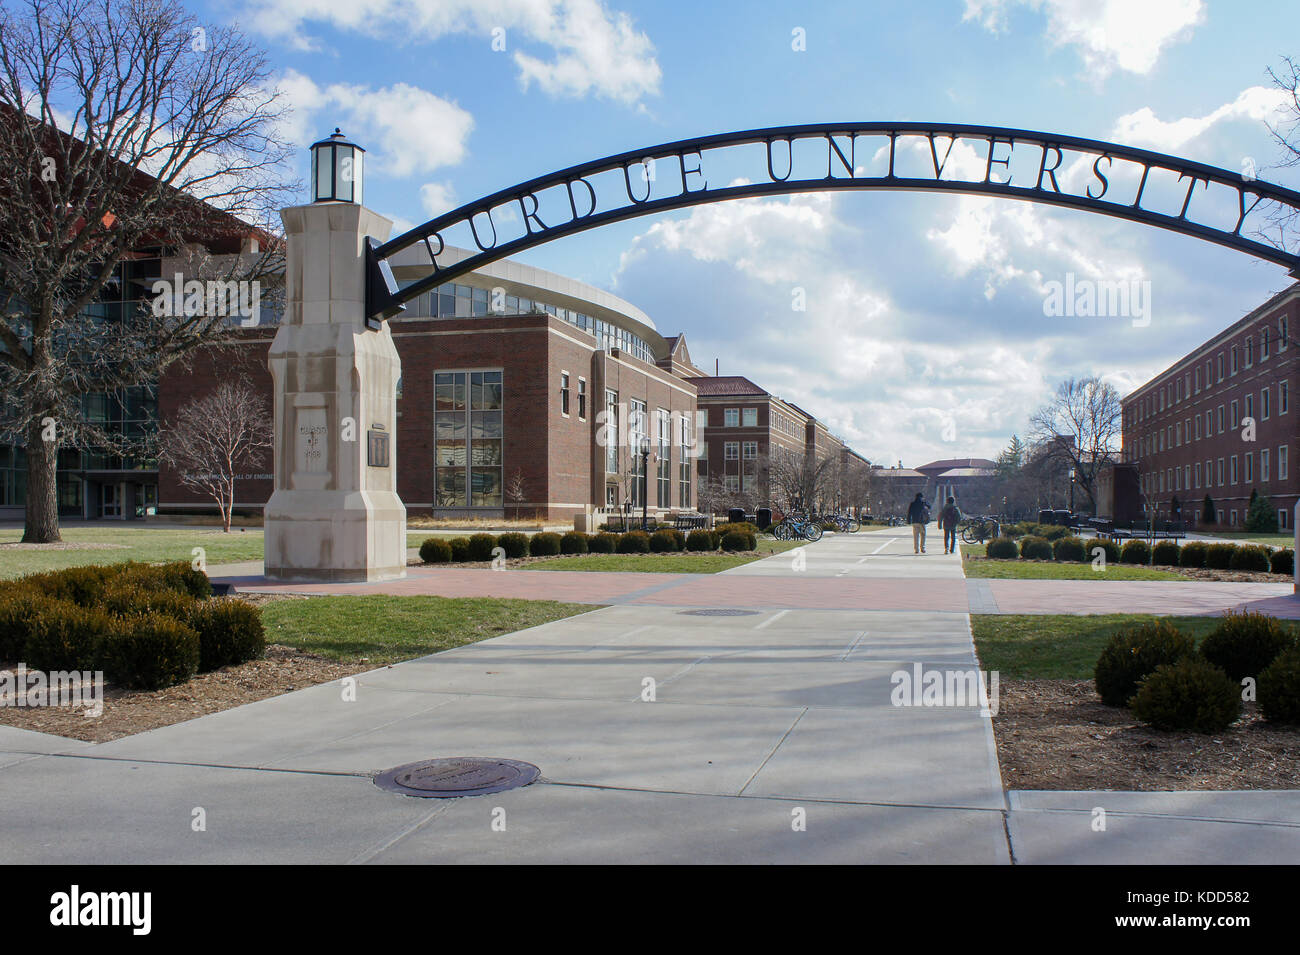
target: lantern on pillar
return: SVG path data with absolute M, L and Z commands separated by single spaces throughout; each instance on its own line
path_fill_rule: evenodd
M 361 204 L 363 200 L 363 148 L 347 140 L 337 127 L 331 136 L 312 145 L 311 149 L 312 163 L 311 177 L 313 202 L 337 201 Z

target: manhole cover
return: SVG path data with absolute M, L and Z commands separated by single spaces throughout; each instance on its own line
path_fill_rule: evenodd
M 374 777 L 375 784 L 388 791 L 419 797 L 448 798 L 489 794 L 529 785 L 540 776 L 540 769 L 532 764 L 516 760 L 472 757 L 454 757 L 428 760 L 404 765 L 381 773 Z
M 704 609 L 681 611 L 680 613 L 684 615 L 711 616 L 721 617 L 728 616 L 733 616 L 756 615 L 760 611 L 752 610 L 720 608 L 716 609 Z

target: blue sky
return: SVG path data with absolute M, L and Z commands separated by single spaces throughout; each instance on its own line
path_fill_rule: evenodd
M 978 123 L 1036 129 L 1145 147 L 1236 170 L 1253 162 L 1262 177 L 1300 188 L 1296 171 L 1271 168 L 1280 157 L 1264 123 L 1286 118 L 1265 70 L 1300 52 L 1283 38 L 1300 35 L 1300 5 L 1191 0 L 959 0 L 909 3 L 698 3 L 595 0 L 237 0 L 192 8 L 206 21 L 235 22 L 267 49 L 293 116 L 285 132 L 306 146 L 338 126 L 368 149 L 366 204 L 406 227 L 489 192 L 582 161 L 671 140 L 752 127 L 815 122 L 898 120 Z M 1281 268 L 1203 242 L 1106 217 L 987 197 L 862 192 L 746 200 L 634 220 L 553 242 L 519 258 L 615 292 L 647 311 L 663 334 L 685 333 L 697 363 L 747 377 L 814 412 L 874 462 L 915 464 L 937 457 L 994 456 L 1066 375 L 1098 374 L 1127 391 L 1290 282 Z M 1131 278 L 1151 282 L 1151 322 L 1143 328 L 1117 319 L 1045 318 L 1044 287 L 1070 273 L 1102 280 Z M 793 287 L 807 290 L 807 312 L 791 311 Z

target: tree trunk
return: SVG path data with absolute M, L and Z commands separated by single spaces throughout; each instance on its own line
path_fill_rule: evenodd
M 26 438 L 27 481 L 23 543 L 51 543 L 60 541 L 57 488 L 57 441 L 43 441 L 43 428 L 39 416 L 29 425 Z

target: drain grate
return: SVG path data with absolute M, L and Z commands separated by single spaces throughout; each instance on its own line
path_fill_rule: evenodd
M 734 616 L 757 615 L 761 611 L 726 608 L 711 608 L 709 609 L 704 609 L 680 611 L 679 613 L 683 615 L 689 615 L 719 617 Z
M 430 798 L 451 798 L 489 794 L 529 785 L 539 778 L 541 770 L 535 765 L 517 760 L 474 757 L 455 757 L 428 760 L 407 764 L 382 772 L 374 777 L 375 784 L 385 790 L 411 796 Z

